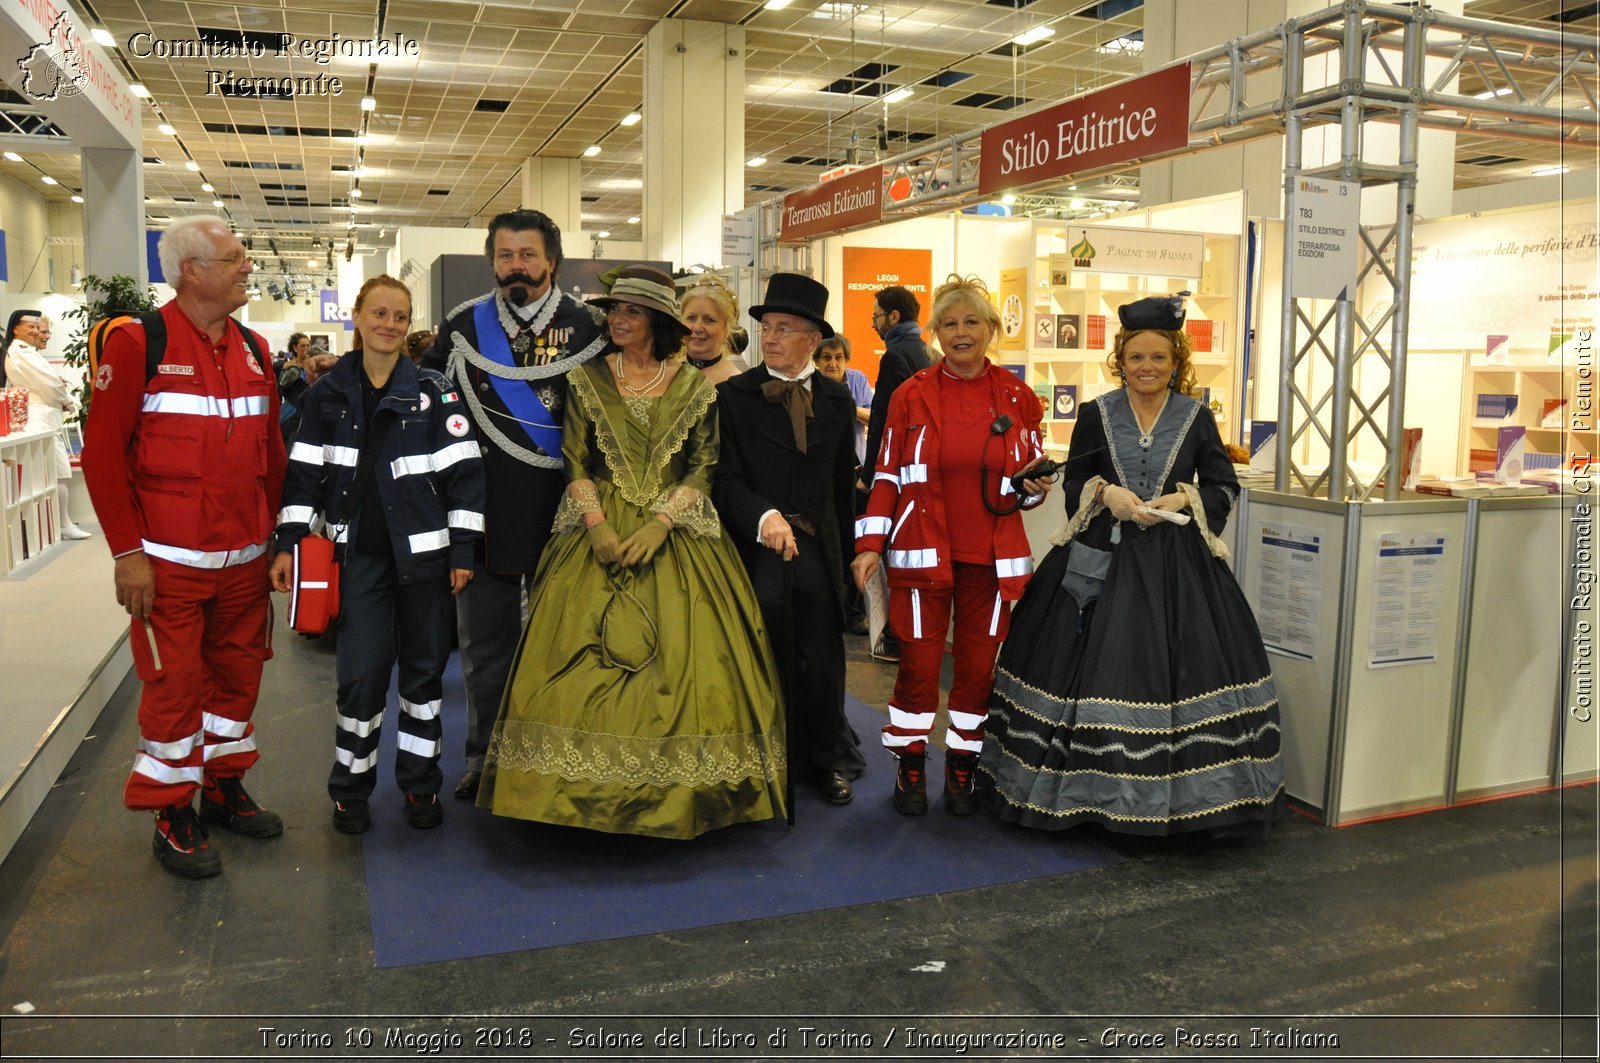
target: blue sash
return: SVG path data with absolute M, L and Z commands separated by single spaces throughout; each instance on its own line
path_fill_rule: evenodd
M 559 456 L 561 452 L 561 430 L 555 419 L 529 382 L 489 374 L 489 380 L 506 409 L 517 419 L 517 425 L 538 449 L 548 456 Z M 473 311 L 480 354 L 497 364 L 512 368 L 516 367 L 514 356 L 500 322 L 493 297 L 477 304 Z M 561 292 L 551 292 L 551 298 L 561 298 Z

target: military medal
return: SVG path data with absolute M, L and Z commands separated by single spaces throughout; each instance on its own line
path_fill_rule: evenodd
M 522 330 L 513 338 L 510 345 L 512 349 L 520 359 L 524 359 L 530 348 L 530 340 L 527 330 Z

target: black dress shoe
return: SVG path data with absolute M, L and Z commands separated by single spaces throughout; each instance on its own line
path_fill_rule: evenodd
M 835 771 L 831 771 L 824 774 L 819 785 L 820 794 L 826 802 L 836 805 L 850 804 L 853 799 L 853 790 L 850 780 L 842 773 Z
M 477 796 L 481 779 L 481 771 L 475 770 L 468 770 L 460 778 L 454 789 L 454 796 L 459 799 L 468 800 L 475 800 Z

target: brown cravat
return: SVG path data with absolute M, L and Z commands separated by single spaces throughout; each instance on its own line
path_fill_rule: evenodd
M 797 449 L 802 453 L 807 453 L 806 437 L 807 433 L 806 422 L 814 417 L 811 393 L 804 380 L 783 380 L 774 378 L 761 384 L 761 391 L 769 402 L 775 404 L 782 403 L 789 416 Z

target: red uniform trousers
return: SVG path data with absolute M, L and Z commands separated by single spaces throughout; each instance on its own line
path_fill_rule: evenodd
M 889 619 L 900 645 L 900 660 L 889 712 L 890 723 L 882 728 L 883 744 L 893 752 L 924 752 L 938 710 L 940 675 L 953 604 L 955 621 L 952 642 L 954 676 L 948 699 L 949 728 L 946 732 L 946 749 L 976 755 L 980 750 L 994 679 L 994 667 L 998 650 L 1009 629 L 1010 603 L 1001 599 L 994 565 L 953 562 L 954 587 L 937 589 L 890 588 Z
M 258 759 L 251 719 L 257 700 L 264 661 L 271 657 L 271 608 L 265 556 L 244 563 L 220 568 L 196 568 L 150 557 L 155 579 L 155 604 L 148 622 L 134 618 L 130 637 L 136 671 L 144 686 L 139 711 L 140 748 L 124 791 L 124 806 L 138 811 L 188 803 L 205 778 L 241 777 Z

